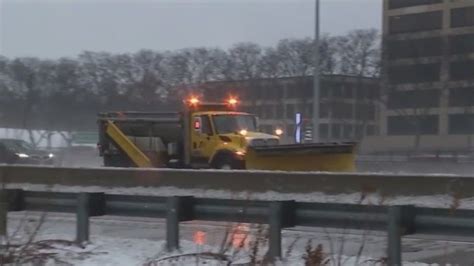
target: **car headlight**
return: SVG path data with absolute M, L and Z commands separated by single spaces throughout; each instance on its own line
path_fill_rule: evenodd
M 48 156 L 49 158 L 53 158 L 54 156 L 54 154 L 53 153 L 49 153 Z
M 21 158 L 29 158 L 29 155 L 24 153 L 17 153 L 16 155 Z

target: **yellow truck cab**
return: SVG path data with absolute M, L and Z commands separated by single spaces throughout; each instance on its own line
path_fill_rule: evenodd
M 268 134 L 258 132 L 257 118 L 253 115 L 244 112 L 226 111 L 205 111 L 192 114 L 191 155 L 194 161 L 199 161 L 200 158 L 203 163 L 215 168 L 222 169 L 245 169 L 245 157 L 248 146 L 259 142 L 270 145 L 279 145 L 279 137 Z
M 189 168 L 244 169 L 289 170 L 298 170 L 349 171 L 354 169 L 354 143 L 331 143 L 280 145 L 278 136 L 260 132 L 258 128 L 257 117 L 252 114 L 237 111 L 237 100 L 231 99 L 222 103 L 203 103 L 193 97 L 186 101 L 182 112 L 167 113 L 159 112 L 113 112 L 101 113 L 98 118 L 99 132 L 99 151 L 104 160 L 104 166 L 125 167 L 156 167 Z

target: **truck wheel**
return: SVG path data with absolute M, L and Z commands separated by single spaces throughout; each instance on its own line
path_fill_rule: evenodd
M 219 156 L 219 158 L 216 158 L 216 160 L 214 164 L 214 168 L 219 169 L 226 170 L 239 169 L 243 169 L 243 167 L 241 167 L 242 163 L 238 160 L 229 155 L 222 155 L 224 156 Z

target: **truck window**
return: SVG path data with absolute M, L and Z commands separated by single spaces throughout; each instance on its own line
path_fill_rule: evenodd
M 256 121 L 254 116 L 248 115 L 235 115 L 233 114 L 229 115 L 213 115 L 213 119 L 217 134 L 221 134 L 234 133 L 238 132 L 243 129 L 251 131 L 256 131 Z
M 208 115 L 203 115 L 201 116 L 202 126 L 201 124 L 202 129 L 201 130 L 202 134 L 213 135 L 212 129 L 211 127 L 210 120 Z

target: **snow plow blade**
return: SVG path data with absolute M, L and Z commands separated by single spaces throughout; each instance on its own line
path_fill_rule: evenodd
M 346 172 L 355 171 L 355 143 L 324 143 L 322 144 L 317 143 L 313 144 L 300 144 L 253 147 L 249 147 L 246 156 L 246 169 L 265 170 L 300 171 L 318 171 L 341 172 Z

